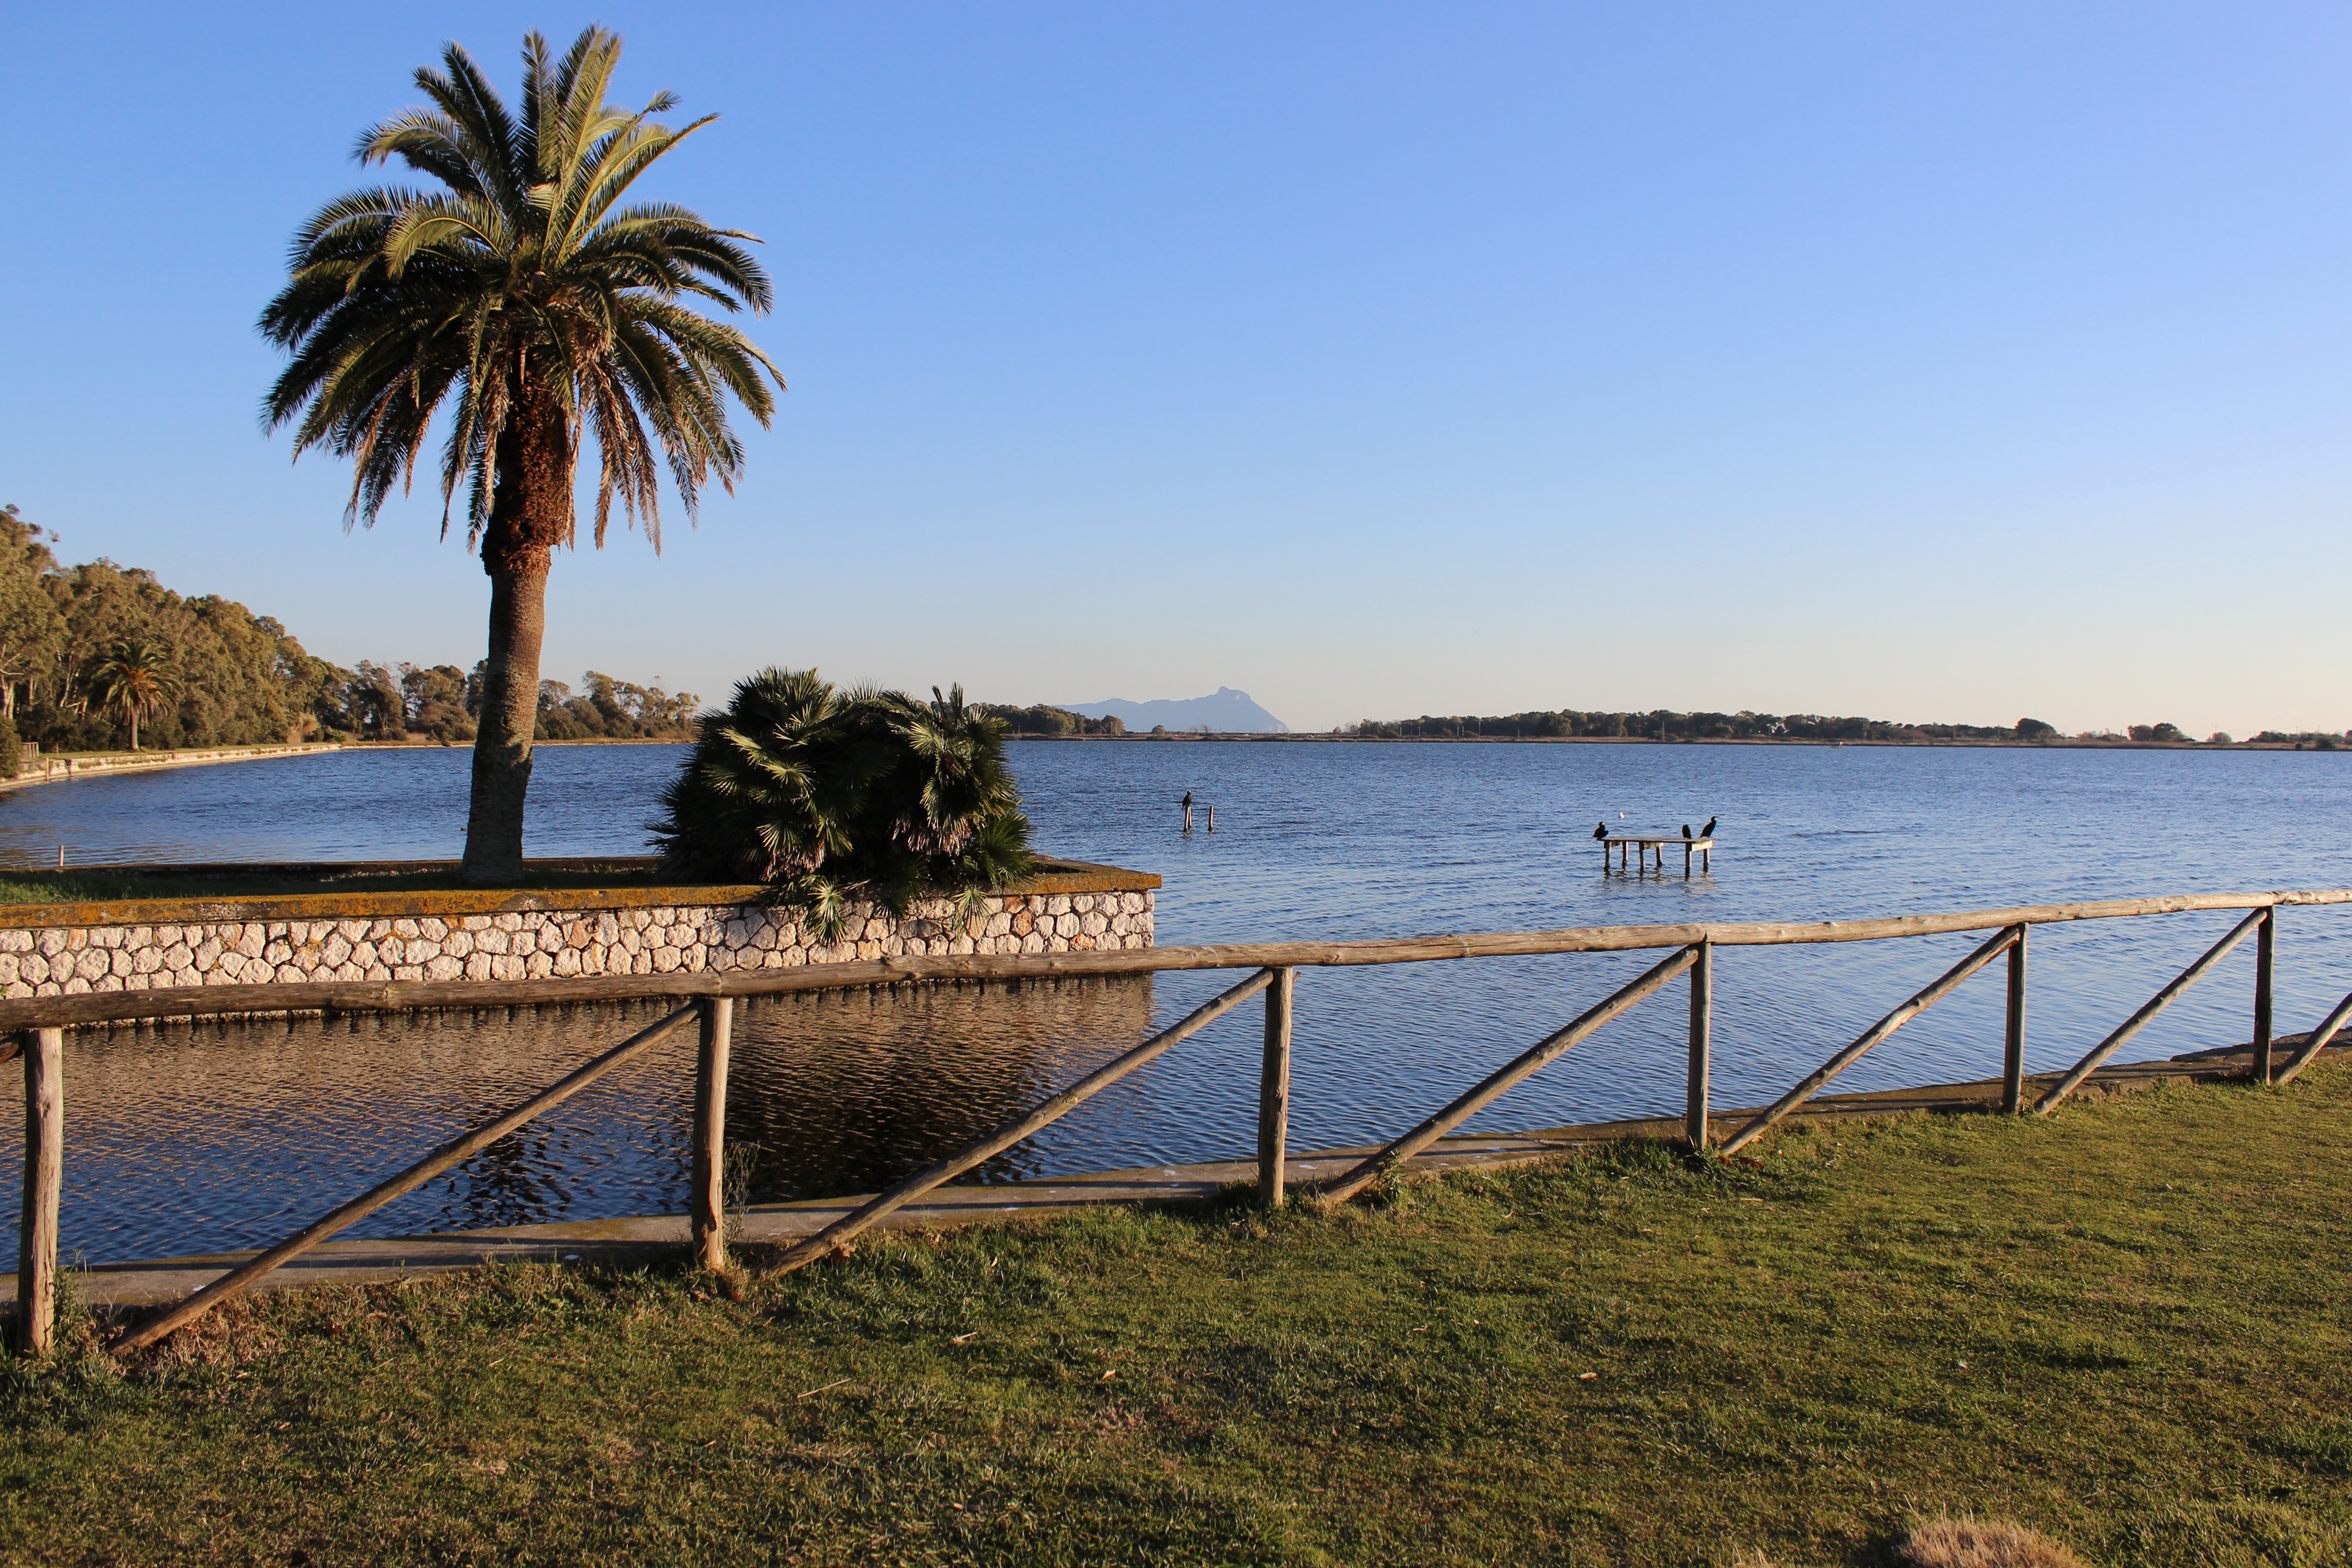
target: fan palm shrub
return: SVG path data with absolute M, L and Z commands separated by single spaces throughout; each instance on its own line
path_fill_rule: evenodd
M 668 873 L 690 879 L 763 883 L 767 903 L 799 910 L 828 941 L 839 934 L 853 902 L 868 901 L 903 916 L 919 897 L 946 895 L 968 901 L 1031 875 L 1035 866 L 1016 785 L 1004 757 L 1005 723 L 966 702 L 961 686 L 925 702 L 901 692 L 866 688 L 841 691 L 810 670 L 767 668 L 738 685 L 726 709 L 701 717 L 699 740 L 662 797 L 663 816 L 651 828 Z
M 169 650 L 145 639 L 128 638 L 115 644 L 89 671 L 88 704 L 101 715 L 128 722 L 131 751 L 139 751 L 139 724 L 178 695 L 183 686 Z
M 395 485 L 405 489 L 436 418 L 446 416 L 439 458 L 445 536 L 459 487 L 466 488 L 467 538 L 491 579 L 488 657 L 464 856 L 467 881 L 510 882 L 522 873 L 522 824 L 539 691 L 545 584 L 554 548 L 574 544 L 573 482 L 584 439 L 593 436 L 599 460 L 593 539 L 601 549 L 614 500 L 659 551 L 659 470 L 666 466 L 690 520 L 710 478 L 731 491 L 744 456 L 728 418 L 730 396 L 767 426 L 782 375 L 740 331 L 688 306 L 767 311 L 772 289 L 740 231 L 716 228 L 683 206 L 624 201 L 637 179 L 713 116 L 672 128 L 653 120 L 677 101 L 664 92 L 634 112 L 605 101 L 622 45 L 616 35 L 592 26 L 559 58 L 538 33 L 525 38 L 520 103 L 510 110 L 467 53 L 455 44 L 414 79 L 428 101 L 364 132 L 355 151 L 363 164 L 400 162 L 438 188 L 376 185 L 323 205 L 295 237 L 289 280 L 258 324 L 292 359 L 264 401 L 269 426 L 293 423 L 296 455 L 318 447 L 353 462 L 354 481 L 344 521 L 371 524 Z

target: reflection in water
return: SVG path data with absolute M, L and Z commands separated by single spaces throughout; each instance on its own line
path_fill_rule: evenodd
M 439 1142 L 528 1095 L 669 1010 L 658 1003 L 180 1025 L 78 1034 L 68 1040 L 64 1252 L 98 1262 L 265 1245 L 405 1165 Z M 783 996 L 739 1003 L 728 1135 L 752 1150 L 747 1196 L 755 1203 L 875 1189 L 979 1136 L 1148 1032 L 1153 1003 L 1150 977 Z M 346 1233 L 368 1237 L 679 1210 L 688 1189 L 694 1042 L 691 1030 Z M 1049 1154 L 1025 1143 L 988 1163 L 976 1179 L 1006 1180 L 1040 1173 Z M 0 1179 L 13 1191 L 22 1164 L 19 1130 L 11 1121 Z
M 790 995 L 739 1004 L 727 1131 L 730 1141 L 757 1149 L 749 1188 L 751 1202 L 774 1202 L 878 1189 L 1001 1126 L 1113 1054 L 1142 1040 L 1150 1025 L 1152 989 L 1149 976 L 929 987 Z M 979 1180 L 1015 1180 L 1044 1173 L 1039 1149 L 1025 1142 L 979 1167 Z

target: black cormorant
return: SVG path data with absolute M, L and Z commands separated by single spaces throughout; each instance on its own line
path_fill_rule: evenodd
M 1700 832 L 1700 837 L 1711 837 L 1716 828 L 1717 817 L 1711 816 Z
M 1694 837 L 1690 826 L 1685 824 L 1681 826 L 1681 836 L 1687 840 Z
M 1608 837 L 1608 830 L 1605 821 L 1597 824 L 1592 837 L 1597 840 L 1605 840 Z

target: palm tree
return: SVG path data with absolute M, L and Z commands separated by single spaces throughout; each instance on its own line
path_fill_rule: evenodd
M 89 673 L 90 703 L 101 713 L 128 721 L 132 752 L 139 750 L 139 728 L 142 719 L 162 708 L 179 693 L 182 685 L 169 651 L 142 639 L 131 638 L 118 642 Z
M 355 465 L 346 525 L 371 524 L 395 484 L 405 489 L 436 414 L 450 405 L 441 458 L 445 537 L 460 483 L 467 488 L 467 537 L 491 580 L 488 659 L 463 862 L 469 882 L 512 882 L 522 874 L 522 817 L 538 702 L 545 581 L 554 547 L 574 543 L 573 484 L 583 436 L 593 436 L 600 459 L 593 542 L 602 547 L 614 499 L 660 549 L 657 448 L 691 520 L 701 487 L 714 475 L 731 493 L 744 454 L 727 417 L 729 394 L 766 426 L 782 377 L 740 331 L 686 307 L 693 300 L 761 313 L 772 306 L 771 285 L 738 231 L 716 229 L 682 206 L 620 204 L 635 180 L 712 116 L 673 129 L 651 120 L 677 101 L 663 92 L 634 114 L 604 101 L 622 46 L 616 35 L 591 26 L 559 60 L 540 34 L 526 37 L 520 117 L 510 112 L 472 58 L 455 44 L 414 79 L 429 101 L 364 132 L 356 151 L 363 164 L 400 160 L 443 188 L 355 190 L 321 208 L 297 236 L 289 284 L 261 316 L 261 331 L 293 357 L 264 402 L 270 428 L 294 420 L 296 454 L 319 447 Z
M 871 900 L 903 915 L 917 899 L 940 893 L 970 899 L 1014 883 L 1035 869 L 1016 784 L 1004 759 L 1005 722 L 966 702 L 961 687 L 924 703 L 902 692 L 865 689 L 839 692 L 814 671 L 769 668 L 738 684 L 726 710 L 703 715 L 699 740 L 662 797 L 665 816 L 653 825 L 654 838 L 673 875 L 765 883 L 765 901 L 800 910 L 828 941 L 837 934 L 854 900 Z

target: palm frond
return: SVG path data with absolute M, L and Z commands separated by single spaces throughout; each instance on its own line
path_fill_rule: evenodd
M 440 462 L 446 533 L 464 488 L 468 545 L 483 548 L 493 518 L 533 518 L 540 549 L 569 542 L 569 503 L 500 504 L 500 485 L 520 481 L 512 441 L 572 463 L 591 435 L 601 452 L 593 538 L 602 546 L 614 501 L 658 550 L 664 471 L 692 520 L 710 479 L 732 489 L 744 453 L 730 422 L 730 400 L 765 426 L 784 381 L 740 331 L 685 308 L 690 300 L 730 313 L 770 310 L 773 292 L 740 230 L 720 230 L 676 205 L 620 205 L 637 179 L 711 117 L 673 127 L 654 120 L 677 102 L 663 92 L 631 112 L 608 102 L 622 41 L 606 28 L 589 26 L 560 58 L 539 33 L 523 39 L 523 92 L 511 111 L 468 54 L 454 43 L 414 79 L 426 102 L 371 126 L 355 149 L 362 163 L 401 163 L 439 189 L 383 185 L 353 190 L 317 209 L 292 240 L 287 284 L 261 314 L 259 330 L 290 357 L 262 403 L 266 426 L 293 426 L 296 456 L 318 447 L 353 462 L 348 524 L 370 522 L 393 489 L 408 486 L 431 427 L 445 423 Z

